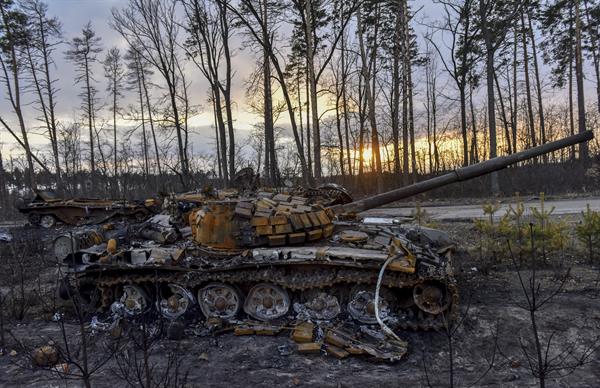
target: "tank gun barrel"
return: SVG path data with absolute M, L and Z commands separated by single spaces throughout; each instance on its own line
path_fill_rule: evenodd
M 508 155 L 494 158 L 468 166 L 456 169 L 449 173 L 407 186 L 369 197 L 346 204 L 333 206 L 332 209 L 335 214 L 356 213 L 371 209 L 441 187 L 445 186 L 452 183 L 464 181 L 497 171 L 501 170 L 510 165 L 568 147 L 591 140 L 594 136 L 592 131 L 588 130 L 565 138 L 528 149 L 523 151 Z

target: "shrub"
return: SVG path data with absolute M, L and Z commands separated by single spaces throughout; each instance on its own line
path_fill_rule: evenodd
M 591 209 L 589 204 L 588 204 L 585 212 L 582 212 L 582 217 L 581 222 L 577 225 L 575 230 L 577 238 L 586 248 L 590 262 L 593 263 L 595 256 L 600 248 L 600 213 Z

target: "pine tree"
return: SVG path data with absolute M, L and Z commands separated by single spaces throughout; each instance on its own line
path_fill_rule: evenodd
M 4 85 L 4 93 L 8 97 L 12 110 L 16 116 L 21 134 L 20 138 L 4 118 L 0 117 L 0 121 L 4 127 L 24 149 L 28 167 L 28 179 L 31 188 L 35 188 L 35 178 L 33 161 L 34 157 L 30 145 L 23 112 L 23 74 L 25 70 L 24 62 L 22 59 L 24 50 L 31 38 L 27 26 L 29 22 L 26 14 L 14 4 L 13 0 L 0 0 L 0 61 L 2 68 L 1 79 Z
M 575 75 L 577 88 L 578 132 L 586 131 L 583 74 L 583 48 L 584 20 L 582 15 L 584 12 L 582 0 L 555 0 L 547 3 L 542 12 L 541 24 L 545 39 L 542 45 L 544 60 L 552 65 L 552 76 L 555 86 L 564 87 L 568 74 L 569 88 L 569 93 L 571 97 L 572 67 L 574 61 L 575 65 Z M 579 157 L 584 161 L 588 159 L 588 151 L 587 142 L 579 145 Z M 575 157 L 573 148 L 571 157 Z M 574 109 L 571 102 L 570 110 Z
M 113 164 L 115 181 L 118 176 L 118 157 L 117 134 L 117 116 L 120 112 L 119 99 L 123 97 L 122 84 L 125 78 L 125 71 L 122 57 L 119 49 L 113 46 L 107 53 L 103 62 L 105 77 L 107 80 L 107 86 L 106 90 L 110 94 L 112 102 L 111 110 L 113 115 Z
M 48 17 L 47 12 L 48 6 L 39 0 L 27 0 L 22 2 L 23 9 L 31 23 L 29 23 L 30 39 L 26 47 L 27 61 L 30 70 L 32 85 L 36 98 L 36 108 L 41 116 L 37 119 L 42 122 L 51 146 L 55 172 L 56 187 L 61 191 L 63 184 L 58 149 L 58 121 L 56 111 L 56 96 L 58 90 L 53 72 L 55 63 L 53 56 L 54 50 L 62 42 L 62 26 L 57 17 Z
M 101 38 L 97 36 L 92 27 L 91 22 L 88 22 L 81 31 L 81 36 L 73 38 L 66 53 L 66 58 L 74 64 L 76 68 L 76 72 L 75 83 L 81 85 L 82 108 L 83 114 L 88 124 L 90 153 L 90 171 L 93 185 L 95 183 L 96 167 L 95 153 L 94 143 L 95 124 L 97 109 L 97 91 L 95 84 L 93 65 L 97 62 L 97 56 L 102 50 L 100 44 Z

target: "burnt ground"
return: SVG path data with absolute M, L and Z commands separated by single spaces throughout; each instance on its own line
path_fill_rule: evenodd
M 327 354 L 301 355 L 296 353 L 288 332 L 284 331 L 275 336 L 234 336 L 231 332 L 215 336 L 198 336 L 191 334 L 180 340 L 159 339 L 151 344 L 151 362 L 155 367 L 153 377 L 157 379 L 169 375 L 187 376 L 187 386 L 284 386 L 368 387 L 449 386 L 448 338 L 444 333 L 398 331 L 399 336 L 408 341 L 409 351 L 403 360 L 392 364 L 373 361 L 361 356 L 339 360 Z M 458 327 L 453 337 L 454 357 L 454 377 L 456 386 L 496 386 L 511 387 L 536 386 L 520 344 L 532 340 L 529 313 L 517 306 L 524 301 L 516 271 L 505 262 L 483 267 L 477 257 L 462 253 L 455 261 L 462 306 Z M 549 356 L 566 355 L 565 366 L 592 346 L 600 331 L 600 286 L 598 268 L 589 265 L 583 257 L 566 255 L 561 266 L 551 264 L 537 273 L 538 279 L 543 278 L 545 287 L 559 284 L 557 267 L 572 266 L 572 271 L 562 290 L 537 314 L 543 345 L 552 336 Z M 39 303 L 43 298 L 30 291 L 24 299 L 29 307 L 21 320 L 15 319 L 13 304 L 6 301 L 2 307 L 5 320 L 5 352 L 0 358 L 0 386 L 15 387 L 37 387 L 82 386 L 81 381 L 64 379 L 52 370 L 31 366 L 30 350 L 51 340 L 61 344 L 61 327 L 51 319 L 55 307 Z M 596 387 L 600 378 L 600 351 L 586 356 L 579 368 L 561 370 L 565 377 L 556 374 L 547 381 L 547 387 Z M 122 373 L 135 376 L 134 361 L 112 358 L 91 376 L 92 385 L 97 387 L 126 386 Z M 27 289 L 46 290 L 45 298 L 51 296 L 55 271 L 50 263 L 41 261 L 26 268 Z M 91 335 L 89 350 L 90 365 L 96 365 L 115 342 L 106 331 Z M 436 225 L 447 230 L 465 246 L 472 246 L 477 239 L 471 223 L 453 223 Z M 64 318 L 66 332 L 74 353 L 80 350 L 76 320 L 68 314 Z M 21 233 L 29 245 L 40 245 L 45 232 L 14 232 L 18 240 Z M 6 294 L 11 286 L 7 282 L 10 278 L 5 262 L 0 273 L 0 288 Z M 182 380 L 166 382 L 170 386 L 181 385 Z M 76 371 L 75 366 L 69 366 L 70 373 Z

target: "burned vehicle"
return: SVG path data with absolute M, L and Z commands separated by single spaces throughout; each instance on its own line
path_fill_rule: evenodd
M 259 322 L 263 325 L 274 325 L 286 319 L 304 322 L 358 322 L 368 334 L 370 325 L 379 325 L 387 334 L 394 333 L 389 329 L 437 330 L 454 317 L 458 309 L 459 295 L 452 267 L 451 246 L 435 245 L 424 228 L 396 223 L 388 219 L 351 219 L 353 215 L 455 182 L 464 181 L 502 169 L 512 164 L 592 139 L 591 131 L 459 169 L 438 177 L 356 201 L 331 205 L 310 202 L 308 197 L 285 194 L 263 193 L 253 197 L 209 200 L 190 213 L 191 240 L 161 246 L 98 250 L 66 257 L 72 271 L 63 289 L 68 296 L 76 293 L 99 308 L 134 318 L 149 311 L 173 321 L 192 319 L 203 321 Z M 374 347 L 359 347 L 356 337 L 346 334 L 327 333 L 325 340 L 333 351 L 374 353 Z M 314 342 L 311 326 L 293 334 L 308 343 Z M 259 333 L 260 329 L 244 326 L 239 332 Z M 405 353 L 398 350 L 388 359 L 395 359 Z M 326 337 L 336 337 L 331 343 Z
M 17 204 L 18 211 L 26 215 L 28 220 L 31 225 L 49 228 L 55 225 L 57 221 L 70 225 L 86 225 L 99 224 L 115 218 L 127 218 L 140 221 L 151 215 L 154 207 L 154 201 L 140 202 L 134 202 L 122 200 L 113 200 L 82 198 L 63 198 L 53 191 L 49 190 L 34 190 L 35 196 L 29 200 L 20 200 Z
M 174 222 L 184 224 L 188 222 L 191 212 L 207 203 L 218 201 L 233 200 L 240 198 L 247 198 L 260 197 L 269 198 L 277 194 L 283 194 L 306 199 L 306 203 L 319 203 L 326 206 L 349 203 L 353 200 L 350 194 L 343 186 L 333 183 L 328 183 L 313 187 L 259 187 L 260 178 L 249 166 L 237 172 L 232 179 L 230 188 L 218 190 L 209 186 L 205 187 L 201 190 L 177 194 L 163 195 L 162 204 L 163 211 L 171 215 Z

